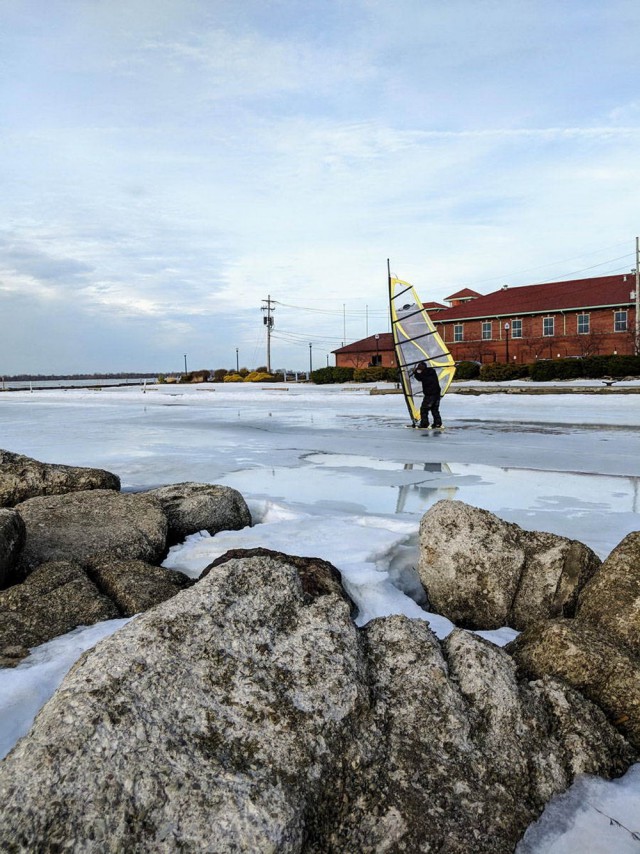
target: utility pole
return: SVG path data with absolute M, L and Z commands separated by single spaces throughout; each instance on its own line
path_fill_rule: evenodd
M 309 378 L 311 378 L 311 374 L 313 370 L 312 365 L 312 343 L 309 343 Z
M 265 304 L 260 309 L 267 314 L 263 317 L 263 322 L 266 328 L 267 338 L 267 371 L 271 373 L 271 331 L 274 325 L 274 319 L 272 313 L 275 309 L 274 301 L 272 301 L 270 295 L 268 295 L 267 299 L 261 301 Z
M 636 248 L 635 271 L 635 326 L 634 349 L 636 355 L 640 355 L 640 238 L 636 235 Z
M 239 348 L 236 348 L 236 373 L 239 373 Z

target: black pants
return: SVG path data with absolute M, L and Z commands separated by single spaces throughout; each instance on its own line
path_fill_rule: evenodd
M 431 413 L 434 427 L 438 427 L 442 426 L 442 422 L 439 409 L 440 401 L 440 395 L 424 395 L 421 406 L 420 415 L 421 417 L 420 426 L 425 427 L 429 426 L 429 413 Z

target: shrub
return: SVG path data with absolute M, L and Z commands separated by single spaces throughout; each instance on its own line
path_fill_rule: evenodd
M 226 369 L 218 369 L 214 371 L 213 376 L 213 382 L 223 382 L 225 377 L 229 373 Z
M 340 383 L 349 382 L 353 380 L 354 374 L 354 369 L 346 367 L 334 367 L 330 369 L 333 373 L 333 383 Z
M 508 381 L 523 378 L 529 376 L 529 370 L 527 365 L 522 365 L 506 363 L 493 363 L 480 366 L 479 377 L 481 381 Z
M 613 377 L 640 376 L 640 356 L 626 355 L 611 355 L 608 360 L 608 374 Z
M 481 365 L 477 362 L 473 361 L 460 361 L 456 366 L 455 378 L 461 380 L 467 380 L 479 378 Z
M 312 372 L 311 375 L 311 381 L 316 384 L 329 384 L 349 382 L 353 379 L 354 373 L 354 369 L 345 367 L 325 367 Z
M 311 372 L 310 377 L 311 381 L 316 384 L 330 384 L 334 382 L 333 373 L 334 369 L 330 367 L 325 367 Z
M 589 378 L 598 378 L 609 375 L 609 357 L 601 356 L 594 356 L 583 359 L 583 376 Z
M 274 376 L 268 373 L 256 370 L 247 374 L 243 379 L 244 382 L 274 382 Z
M 234 373 L 229 373 L 224 376 L 223 383 L 234 382 L 243 382 L 243 377 L 238 374 Z
M 394 368 L 389 368 L 378 366 L 354 370 L 353 380 L 357 382 L 399 382 L 398 370 Z

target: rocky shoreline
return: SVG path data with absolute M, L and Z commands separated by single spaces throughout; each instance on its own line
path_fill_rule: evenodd
M 235 490 L 208 484 L 179 484 L 143 493 L 121 493 L 118 477 L 108 472 L 44 464 L 0 450 L 0 665 L 11 666 L 43 639 L 114 616 L 139 615 L 79 659 L 26 735 L 0 764 L 0 847 L 7 851 L 90 851 L 467 852 L 511 852 L 552 796 L 565 790 L 579 773 L 618 777 L 637 759 L 640 746 L 640 533 L 630 533 L 603 562 L 582 543 L 547 533 L 529 532 L 459 501 L 439 501 L 421 518 L 418 572 L 431 608 L 460 626 L 440 642 L 424 621 L 398 616 L 375 619 L 359 630 L 337 569 L 324 560 L 262 549 L 234 550 L 205 567 L 197 581 L 160 566 L 169 546 L 200 530 L 219 531 L 252 524 L 246 502 Z M 496 647 L 472 632 L 508 624 L 523 632 L 505 648 Z

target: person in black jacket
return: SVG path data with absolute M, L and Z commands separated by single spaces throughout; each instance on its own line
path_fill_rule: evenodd
M 420 412 L 421 419 L 418 426 L 422 428 L 429 428 L 429 413 L 431 413 L 434 428 L 438 428 L 442 426 L 442 422 L 439 409 L 440 404 L 441 392 L 437 374 L 434 368 L 427 365 L 425 361 L 418 363 L 413 373 L 414 377 L 422 384 L 423 394 L 423 399 Z

